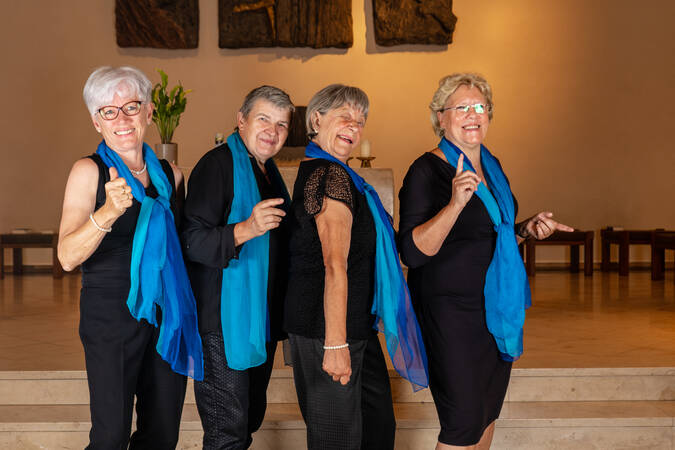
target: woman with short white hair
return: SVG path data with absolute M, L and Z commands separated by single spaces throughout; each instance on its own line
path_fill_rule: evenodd
M 179 244 L 175 221 L 179 216 L 176 206 L 181 195 L 182 173 L 164 160 L 160 161 L 143 141 L 146 131 L 152 120 L 151 83 L 140 70 L 130 67 L 101 67 L 91 74 L 84 87 L 84 98 L 94 127 L 103 136 L 96 152 L 77 161 L 70 172 L 65 192 L 59 236 L 58 255 L 63 268 L 69 271 L 82 265 L 82 288 L 80 302 L 80 335 L 84 349 L 89 388 L 91 416 L 90 449 L 174 449 L 177 444 L 187 376 L 201 379 L 203 375 L 202 349 L 197 327 L 196 309 Z M 138 426 L 132 436 L 130 431 L 135 396 Z

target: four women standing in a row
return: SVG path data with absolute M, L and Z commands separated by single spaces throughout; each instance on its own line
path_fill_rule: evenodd
M 508 382 L 510 363 L 522 353 L 522 322 L 530 298 L 516 242 L 527 237 L 544 238 L 562 227 L 546 212 L 515 226 L 516 205 L 499 164 L 481 145 L 493 112 L 488 83 L 472 74 L 444 78 L 431 106 L 433 127 L 442 138 L 439 148 L 415 161 L 401 190 L 401 253 L 410 270 L 411 291 L 424 336 L 426 351 L 398 259 L 391 220 L 374 190 L 345 163 L 358 144 L 370 109 L 367 95 L 357 88 L 334 84 L 321 90 L 309 102 L 305 124 L 311 141 L 298 171 L 292 203 L 272 158 L 283 147 L 294 108 L 286 92 L 265 85 L 248 93 L 237 115 L 237 127 L 225 144 L 208 152 L 193 169 L 183 214 L 181 255 L 176 231 L 182 188 L 180 171 L 158 160 L 142 140 L 152 115 L 149 80 L 134 68 L 101 68 L 94 72 L 85 86 L 85 99 L 96 128 L 104 136 L 96 154 L 76 162 L 68 180 L 60 232 L 59 257 L 67 271 L 82 263 L 83 277 L 80 332 L 85 349 L 92 411 L 91 448 L 175 448 L 187 375 L 195 377 L 195 396 L 204 431 L 204 448 L 247 449 L 265 414 L 267 389 L 278 339 L 289 335 L 295 382 L 310 449 L 394 449 L 395 422 L 387 369 L 375 329 L 383 330 L 394 367 L 417 389 L 427 385 L 427 353 L 431 386 L 442 427 L 438 448 L 448 445 L 488 447 Z M 134 394 L 137 398 L 138 428 L 129 441 Z M 494 283 L 508 284 L 508 292 L 499 292 Z M 494 263 L 497 254 L 509 267 Z M 183 263 L 186 258 L 192 291 Z

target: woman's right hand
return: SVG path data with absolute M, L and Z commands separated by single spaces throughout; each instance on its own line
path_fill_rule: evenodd
M 346 385 L 349 381 L 352 373 L 351 366 L 351 362 L 349 348 L 345 346 L 345 348 L 330 350 L 324 350 L 324 355 L 322 369 L 332 377 L 333 381 L 339 382 L 343 385 Z
M 284 210 L 276 207 L 285 203 L 281 197 L 263 200 L 256 204 L 252 210 L 251 215 L 245 220 L 236 224 L 234 228 L 234 237 L 235 245 L 238 246 L 248 241 L 264 234 L 269 231 L 279 227 L 282 220 L 286 214 Z
M 110 181 L 105 184 L 106 200 L 103 206 L 110 211 L 114 215 L 116 219 L 123 215 L 127 209 L 131 206 L 133 197 L 131 193 L 131 189 L 123 177 L 119 177 L 116 168 L 109 167 Z
M 463 209 L 470 199 L 473 194 L 477 189 L 478 185 L 481 181 L 477 174 L 473 172 L 463 170 L 464 155 L 462 153 L 458 159 L 455 177 L 453 178 L 452 185 L 452 195 L 450 203 L 455 205 L 461 209 Z
M 286 214 L 284 210 L 276 207 L 283 204 L 284 200 L 281 198 L 273 198 L 271 199 L 263 200 L 255 205 L 250 216 L 247 220 L 248 225 L 253 236 L 256 237 L 263 235 L 268 231 L 279 227 L 281 221 Z

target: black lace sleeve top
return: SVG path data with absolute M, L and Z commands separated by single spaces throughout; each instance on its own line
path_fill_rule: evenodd
M 314 159 L 300 163 L 289 216 L 290 238 L 289 252 L 290 256 L 289 281 L 284 312 L 284 327 L 287 332 L 307 337 L 320 338 L 325 336 L 324 294 L 325 270 L 320 242 L 314 216 L 320 212 L 326 197 L 343 202 L 350 209 L 353 219 L 348 257 L 347 338 L 357 340 L 370 338 L 376 318 L 370 313 L 373 300 L 375 244 L 375 233 L 374 222 L 364 195 L 359 193 L 345 169 L 339 165 L 322 159 Z

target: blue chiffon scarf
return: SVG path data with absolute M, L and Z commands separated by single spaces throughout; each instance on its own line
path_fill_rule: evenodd
M 248 241 L 242 246 L 238 259 L 231 259 L 227 268 L 223 270 L 221 293 L 221 324 L 223 335 L 225 353 L 229 367 L 236 370 L 243 370 L 263 364 L 267 360 L 266 343 L 270 338 L 269 321 L 269 312 L 267 306 L 267 298 L 269 263 L 269 231 Z M 233 159 L 233 178 L 234 194 L 230 212 L 227 219 L 227 224 L 235 224 L 248 219 L 254 207 L 261 199 L 247 149 L 238 132 L 234 131 L 226 140 Z M 273 160 L 269 159 L 265 165 L 270 180 L 283 191 L 285 203 L 284 208 L 287 212 L 290 201 L 285 185 Z
M 306 148 L 305 156 L 311 158 L 320 158 L 339 164 L 347 171 L 359 192 L 365 196 L 375 224 L 376 234 L 375 275 L 374 299 L 371 313 L 377 316 L 374 328 L 384 333 L 388 351 L 394 367 L 401 376 L 410 382 L 414 391 L 428 387 L 428 372 L 427 359 L 421 334 L 412 305 L 407 284 L 403 275 L 397 251 L 391 217 L 385 210 L 375 189 L 352 169 L 320 148 L 313 141 Z
M 175 225 L 173 214 L 170 207 L 171 185 L 153 151 L 147 144 L 143 143 L 143 155 L 150 179 L 159 194 L 156 200 L 146 195 L 145 189 L 140 181 L 133 177 L 129 169 L 116 152 L 110 149 L 103 140 L 98 147 L 97 152 L 108 167 L 115 167 L 120 177 L 124 178 L 130 187 L 134 198 L 142 204 L 134 233 L 130 271 L 131 285 L 127 300 L 127 305 L 132 316 L 139 321 L 143 319 L 157 327 L 157 306 L 161 311 L 160 332 L 156 350 L 175 372 L 191 377 L 197 380 L 203 380 L 203 363 L 202 344 L 198 330 L 196 305 L 187 274 Z
M 490 153 L 486 147 L 481 145 L 480 157 L 484 174 L 490 189 L 483 183 L 479 183 L 476 193 L 485 206 L 497 232 L 497 238 L 495 250 L 487 272 L 484 290 L 487 328 L 495 339 L 502 359 L 506 361 L 515 361 L 523 354 L 523 328 L 525 317 L 525 310 L 531 306 L 531 294 L 522 258 L 519 252 L 514 230 L 515 216 L 515 207 L 509 183 L 497 159 Z M 447 139 L 442 138 L 439 145 L 449 163 L 456 167 L 461 150 Z M 464 155 L 464 169 L 476 172 L 468 157 Z

